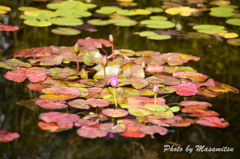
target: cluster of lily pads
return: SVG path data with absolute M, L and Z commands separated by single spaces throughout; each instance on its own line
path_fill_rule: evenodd
M 141 138 L 147 135 L 154 137 L 155 132 L 161 135 L 168 134 L 168 127 L 187 127 L 195 123 L 212 127 L 225 128 L 230 124 L 223 119 L 218 117 L 220 114 L 212 110 L 207 109 L 213 105 L 204 101 L 198 101 L 192 100 L 191 96 L 216 97 L 221 93 L 225 93 L 229 92 L 238 93 L 238 89 L 214 80 L 188 66 L 181 66 L 189 61 L 197 61 L 201 59 L 195 56 L 179 53 L 162 53 L 150 50 L 138 51 L 123 49 L 114 49 L 112 35 L 109 40 L 88 38 L 84 39 L 79 39 L 73 47 L 61 47 L 55 46 L 43 47 L 19 50 L 13 54 L 15 58 L 0 62 L 0 67 L 10 70 L 4 76 L 9 80 L 21 83 L 27 79 L 30 83 L 26 86 L 32 90 L 42 93 L 34 103 L 48 112 L 40 113 L 38 126 L 42 129 L 51 132 L 58 132 L 78 127 L 77 134 L 82 137 L 88 138 L 107 137 L 113 137 L 117 134 L 125 137 L 136 138 Z M 170 96 L 175 97 L 175 103 L 169 103 L 166 97 Z M 188 97 L 186 101 L 178 97 Z M 111 52 L 105 50 L 109 47 Z M 63 108 L 63 111 L 56 111 Z M 63 112 L 66 108 L 68 112 Z

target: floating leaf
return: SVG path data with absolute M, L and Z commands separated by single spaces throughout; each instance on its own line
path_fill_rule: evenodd
M 176 78 L 171 76 L 161 75 L 156 75 L 157 77 L 152 76 L 145 79 L 150 83 L 157 84 L 175 85 L 180 84 L 180 80 Z
M 133 138 L 143 138 L 145 135 L 146 134 L 142 132 L 138 129 L 143 125 L 129 125 L 128 127 L 127 125 L 127 130 L 119 135 L 121 135 L 121 136 Z
M 132 9 L 131 12 L 135 13 L 137 15 L 148 15 L 152 13 L 149 8 L 148 10 L 146 9 Z
M 181 96 L 189 96 L 194 95 L 198 93 L 198 90 L 196 84 L 182 84 L 180 85 L 172 86 L 172 87 L 177 89 L 176 93 Z
M 117 118 L 115 117 L 123 117 L 128 115 L 128 112 L 126 110 L 122 109 L 111 109 L 110 108 L 102 110 L 102 114 L 103 114 L 107 116 L 113 117 Z
M 144 20 L 140 22 L 142 24 L 147 26 L 145 27 L 156 29 L 167 29 L 175 27 L 175 24 L 169 21 L 164 20 L 160 19 L 151 19 L 149 20 Z
M 141 108 L 131 108 L 129 109 L 128 110 L 129 114 L 131 114 L 131 115 L 140 117 L 152 115 L 153 113 L 153 112 L 147 109 Z
M 67 105 L 65 103 L 67 102 L 63 101 L 52 100 L 46 99 L 37 99 L 35 103 L 42 108 L 47 109 L 62 109 L 67 107 Z
M 58 18 L 54 18 L 50 19 L 51 22 L 56 25 L 67 26 L 73 26 L 82 25 L 83 23 L 84 22 L 80 19 L 72 18 L 64 18 L 56 17 Z
M 89 138 L 93 139 L 99 137 L 103 137 L 107 136 L 108 132 L 100 130 L 99 128 L 88 126 L 83 126 L 83 127 L 78 129 L 77 132 L 78 135 L 82 137 Z
M 0 5 L 0 15 L 3 14 L 7 13 L 7 12 L 11 11 L 11 8 L 6 6 Z
M 203 117 L 203 118 L 197 121 L 196 123 L 199 124 L 212 127 L 225 128 L 229 126 L 229 123 L 224 120 L 223 118 L 213 117 Z
M 8 131 L 2 130 L 0 130 L 0 142 L 5 142 L 6 143 L 11 141 L 20 137 L 21 136 L 17 133 L 13 133 Z
M 26 6 L 21 6 L 23 7 L 19 7 L 18 10 L 21 11 L 33 11 L 40 10 L 38 8 Z
M 52 22 L 48 21 L 44 21 L 32 20 L 26 20 L 25 19 L 24 24 L 31 26 L 38 27 L 47 27 L 52 25 Z
M 205 81 L 207 78 L 207 76 L 200 73 L 192 72 L 176 72 L 178 73 L 173 73 L 172 75 L 173 77 L 182 78 L 186 78 L 190 79 L 194 81 Z
M 81 33 L 79 30 L 71 28 L 67 28 L 59 27 L 55 29 L 52 29 L 51 31 L 52 33 L 62 35 L 77 35 Z
M 234 18 L 233 19 L 229 19 L 225 22 L 231 25 L 240 26 L 240 19 Z
M 100 130 L 113 133 L 121 133 L 125 131 L 126 130 L 125 126 L 117 125 L 115 125 L 115 127 L 113 123 L 106 123 L 102 124 L 99 128 L 100 128 Z
M 28 84 L 27 87 L 32 90 L 35 91 L 40 92 L 45 88 L 38 83 L 36 84 Z
M 213 98 L 219 95 L 219 94 L 220 93 L 211 91 L 204 87 L 200 87 L 202 88 L 198 88 L 198 94 L 206 97 L 210 97 Z
M 92 15 L 91 13 L 85 10 L 75 9 L 62 8 L 57 10 L 56 9 L 55 13 L 60 16 L 66 18 L 77 18 L 88 17 Z
M 160 35 L 152 31 L 141 31 L 143 32 L 139 32 L 139 36 L 143 37 L 147 37 L 148 39 L 157 40 L 164 40 L 169 39 L 172 37 L 168 35 Z
M 77 127 L 78 127 L 86 125 L 89 126 L 98 124 L 99 122 L 94 120 L 84 119 L 79 119 L 78 121 L 73 124 Z
M 105 69 L 107 78 L 108 77 L 117 76 L 121 74 L 122 72 L 121 67 L 120 69 L 119 65 L 114 65 L 112 66 L 107 66 Z M 103 79 L 104 77 L 104 71 L 102 68 L 100 71 L 96 73 L 93 77 L 95 79 Z
M 140 131 L 146 134 L 151 135 L 155 135 L 153 134 L 157 133 L 161 135 L 166 135 L 168 131 L 168 129 L 160 126 L 151 125 L 153 126 L 141 126 L 139 129 Z
M 215 92 L 221 93 L 225 93 L 230 91 L 231 92 L 235 93 L 239 93 L 239 90 L 233 87 L 223 83 L 215 81 L 215 84 L 217 85 L 208 87 L 206 88 L 208 89 Z
M 66 68 L 53 68 L 49 69 L 51 72 L 52 73 L 48 74 L 54 78 L 66 78 L 73 75 L 77 73 L 77 72 L 68 67 L 64 67 Z
M 220 7 L 214 7 L 209 10 L 211 11 L 210 14 L 211 16 L 222 17 L 230 17 L 234 15 L 233 10 L 234 12 L 234 8 L 230 7 L 222 6 L 218 6 Z
M 87 21 L 87 23 L 92 25 L 99 26 L 103 26 L 108 25 L 111 23 L 107 20 L 95 19 L 91 19 Z
M 164 66 L 160 66 L 154 65 L 151 64 L 150 66 L 149 64 L 145 70 L 147 72 L 152 74 L 153 73 L 160 73 L 164 72 Z
M 31 67 L 31 68 L 26 70 L 26 75 L 29 80 L 29 81 L 34 82 L 38 82 L 43 81 L 47 78 L 47 74 L 51 73 L 49 72 L 50 71 L 44 68 Z
M 207 102 L 192 101 L 183 101 L 179 104 L 181 105 L 185 107 L 185 108 L 196 109 L 207 109 L 207 108 L 212 106 L 213 105 Z
M 50 132 L 58 132 L 59 126 L 55 123 L 49 123 L 41 121 L 39 122 L 38 123 L 39 128 L 44 129 L 42 130 L 46 130 Z M 73 128 L 72 127 L 72 125 L 67 125 L 65 128 L 65 130 Z M 64 129 L 63 127 L 62 129 Z
M 0 25 L 0 31 L 15 31 L 19 30 L 19 27 L 15 26 L 14 26 Z M 1 9 L 0 11 L 1 13 Z
M 223 32 L 224 26 L 214 25 L 205 24 L 205 25 L 203 24 L 201 25 L 196 25 L 192 28 L 194 29 L 201 33 L 210 34 L 215 34 Z
M 101 9 L 96 10 L 96 13 L 103 14 L 111 14 L 119 10 L 120 10 L 122 9 L 114 6 L 105 6 L 103 7 L 99 8 Z
M 180 8 L 172 7 L 174 8 L 169 8 L 165 10 L 166 13 L 171 15 L 175 15 L 180 14 L 182 16 L 190 16 L 197 13 L 198 11 L 197 9 L 189 7 L 178 7 Z
M 137 96 L 133 96 L 135 97 L 130 97 L 126 98 L 126 102 L 127 104 L 132 106 L 141 107 L 147 104 L 147 103 L 152 104 L 154 103 L 154 98 L 143 97 Z M 157 105 L 161 105 L 165 104 L 165 99 L 160 97 L 158 97 L 156 103 Z
M 132 78 L 144 78 L 145 76 L 143 68 L 139 65 L 133 62 L 125 64 L 122 66 L 121 67 L 121 68 L 124 74 L 125 74 L 127 78 L 131 79 Z
M 154 7 L 148 7 L 145 9 L 153 13 L 159 13 L 163 12 L 163 9 L 162 8 Z
M 69 102 L 67 103 L 72 107 L 79 109 L 89 109 L 90 107 L 88 106 L 95 106 L 96 108 L 96 104 L 93 102 L 87 100 L 81 99 L 77 99 Z
M 240 46 L 240 39 L 230 39 L 226 41 L 228 42 L 226 43 L 232 44 L 230 45 Z
M 202 117 L 213 116 L 219 116 L 220 114 L 214 111 L 209 111 L 201 109 L 196 109 L 184 108 L 180 110 L 185 113 L 189 113 L 198 117 Z
M 27 77 L 26 76 L 26 70 L 22 70 L 21 68 L 21 70 L 17 70 L 9 71 L 5 74 L 5 78 L 7 78 L 9 80 L 16 81 L 14 82 L 19 82 L 19 83 L 24 81 Z
M 41 113 L 39 117 L 40 120 L 42 120 L 47 123 L 51 123 L 53 122 L 58 124 L 58 126 L 63 125 L 71 124 L 79 120 L 80 119 L 78 115 L 74 114 L 63 113 L 57 112 L 49 112 L 45 113 Z
M 111 19 L 110 18 L 109 23 L 113 24 L 117 26 L 127 27 L 128 26 L 133 26 L 137 24 L 138 23 L 134 20 L 128 19 Z

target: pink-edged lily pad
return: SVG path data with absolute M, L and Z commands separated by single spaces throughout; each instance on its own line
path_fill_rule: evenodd
M 78 121 L 73 124 L 77 127 L 78 127 L 86 125 L 89 126 L 99 124 L 99 122 L 95 120 L 83 119 L 79 119 Z
M 17 70 L 9 71 L 5 74 L 5 78 L 7 78 L 9 80 L 16 81 L 14 82 L 19 82 L 19 83 L 24 81 L 27 77 L 26 76 L 26 70 L 20 69 L 22 70 Z
M 6 143 L 11 141 L 20 137 L 21 136 L 17 133 L 15 133 L 3 130 L 0 130 L 0 142 L 5 142 Z
M 152 74 L 153 73 L 160 73 L 164 72 L 164 66 L 159 66 L 151 64 L 150 66 L 149 64 L 145 70 L 147 72 Z
M 224 128 L 229 126 L 229 123 L 224 120 L 223 118 L 213 117 L 203 117 L 203 118 L 197 121 L 196 123 L 199 124 L 212 127 Z
M 213 105 L 207 102 L 192 101 L 182 101 L 180 104 L 180 105 L 186 107 L 184 108 L 197 109 L 207 109 L 207 108 L 212 106 Z
M 161 57 L 163 60 L 167 62 L 169 66 L 171 66 L 182 65 L 184 62 L 182 58 L 176 53 L 165 53 L 167 54 L 162 54 Z
M 126 131 L 126 127 L 124 126 L 119 125 L 115 125 L 112 123 L 105 123 L 100 126 L 100 130 L 113 133 L 121 133 L 125 131 Z
M 128 111 L 127 111 L 123 109 L 111 109 L 110 108 L 102 110 L 102 114 L 103 114 L 110 117 L 123 117 L 128 115 Z
M 198 91 L 196 84 L 179 84 L 181 85 L 172 86 L 172 87 L 177 89 L 176 93 L 181 96 L 190 96 L 195 95 L 199 92 Z
M 202 88 L 198 88 L 198 93 L 196 94 L 203 96 L 213 98 L 219 95 L 221 93 L 211 91 L 209 90 L 205 87 L 200 87 Z
M 166 75 L 161 75 L 155 74 L 157 75 L 153 76 L 146 78 L 146 79 L 149 83 L 158 84 L 174 85 L 180 84 L 180 80 L 174 77 Z
M 155 135 L 153 134 L 157 133 L 161 135 L 166 135 L 168 131 L 168 129 L 164 127 L 153 125 L 151 126 L 141 126 L 139 129 L 140 131 L 146 134 L 151 135 Z
M 100 137 L 99 138 L 107 136 L 108 132 L 100 130 L 99 127 L 102 125 L 100 124 L 96 124 L 98 125 L 90 126 L 83 126 L 77 130 L 77 134 L 82 137 L 86 138 L 90 138 L 92 139 L 96 138 Z
M 191 60 L 195 61 L 199 61 L 200 59 L 200 57 L 195 56 L 181 53 L 177 53 L 181 58 L 184 62 L 185 63 Z
M 62 109 L 68 107 L 65 103 L 67 102 L 63 101 L 53 100 L 47 99 L 37 99 L 35 103 L 42 108 L 47 109 Z
M 44 68 L 41 68 L 33 67 L 29 69 L 27 69 L 26 74 L 27 78 L 32 82 L 38 82 L 43 81 L 47 78 L 47 74 L 51 73 L 50 72 L 50 71 Z

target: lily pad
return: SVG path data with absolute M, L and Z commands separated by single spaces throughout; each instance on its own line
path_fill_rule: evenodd
M 207 24 L 204 24 L 200 25 L 196 25 L 192 28 L 194 29 L 201 33 L 210 34 L 214 34 L 223 32 L 224 28 L 224 26 L 214 25 Z
M 141 31 L 143 32 L 139 32 L 139 36 L 143 37 L 147 37 L 148 39 L 155 40 L 164 40 L 169 39 L 172 37 L 168 35 L 160 35 L 152 31 Z
M 154 7 L 148 7 L 145 9 L 153 13 L 159 13 L 163 12 L 163 9 L 162 8 Z
M 216 127 L 221 128 L 225 128 L 229 126 L 229 123 L 224 120 L 223 118 L 213 117 L 205 117 L 201 119 L 196 122 L 198 124 L 204 125 L 205 126 Z
M 56 17 L 58 18 L 54 18 L 50 19 L 50 22 L 56 25 L 67 26 L 73 26 L 82 25 L 83 23 L 84 22 L 80 19 L 74 18 L 70 18 Z
M 148 20 L 144 20 L 140 22 L 142 24 L 149 28 L 158 29 L 167 29 L 175 27 L 175 24 L 172 22 L 164 20 L 155 19 L 152 19 Z
M 102 26 L 109 25 L 110 24 L 108 20 L 95 19 L 91 19 L 87 21 L 87 23 L 93 25 L 98 26 Z
M 60 35 L 77 35 L 81 33 L 79 30 L 71 28 L 57 27 L 59 28 L 53 29 L 51 31 L 52 33 Z
M 17 133 L 15 133 L 3 130 L 0 130 L 0 142 L 5 142 L 6 143 L 11 141 L 20 137 L 21 136 Z
M 207 78 L 207 76 L 200 73 L 192 72 L 176 72 L 178 73 L 173 73 L 172 75 L 173 77 L 182 78 L 186 78 L 190 79 L 194 81 L 205 81 Z
M 102 124 L 99 128 L 100 128 L 100 130 L 113 133 L 121 133 L 125 131 L 126 130 L 125 126 L 117 125 L 115 125 L 115 127 L 113 123 L 106 123 Z
M 95 128 L 90 126 L 83 126 L 83 127 L 78 129 L 77 132 L 78 135 L 82 137 L 94 139 L 94 138 L 103 137 L 107 136 L 108 132 L 100 130 L 99 128 Z
M 231 25 L 240 26 L 240 19 L 234 18 L 233 19 L 229 19 L 225 22 Z
M 213 105 L 207 102 L 192 101 L 183 101 L 179 104 L 181 105 L 185 107 L 185 108 L 198 109 L 207 109 L 207 108 L 212 106 Z
M 111 109 L 110 108 L 102 110 L 102 114 L 106 115 L 107 116 L 116 118 L 117 117 L 123 117 L 128 115 L 128 112 L 126 110 L 122 109 Z
M 24 24 L 31 26 L 40 27 L 47 27 L 52 25 L 52 22 L 48 21 L 44 21 L 32 20 L 26 20 L 25 19 Z
M 230 39 L 226 41 L 228 42 L 226 43 L 232 44 L 230 45 L 240 46 L 240 39 Z
M 132 138 L 143 138 L 145 135 L 145 133 L 144 133 L 139 130 L 141 126 L 144 126 L 142 125 L 130 125 L 128 126 L 126 131 L 120 134 L 122 136 Z
M 24 81 L 27 77 L 26 76 L 26 70 L 12 70 L 14 71 L 9 71 L 5 74 L 5 78 L 7 78 L 9 80 L 16 81 L 14 82 L 19 82 L 19 83 Z
M 111 19 L 107 21 L 110 21 L 108 22 L 117 26 L 128 27 L 129 26 L 133 26 L 137 24 L 137 21 L 129 19 Z
M 153 134 L 157 133 L 161 135 L 166 135 L 168 133 L 168 129 L 160 126 L 151 125 L 153 126 L 141 126 L 139 129 L 140 131 L 146 134 L 151 135 L 155 135 Z
M 0 25 L 0 31 L 15 31 L 19 30 L 19 27 L 15 26 L 14 26 Z
M 67 102 L 63 101 L 51 100 L 45 99 L 37 99 L 35 103 L 42 108 L 47 109 L 62 109 L 68 107 L 65 103 Z
M 153 112 L 147 109 L 143 108 L 131 108 L 129 109 L 128 110 L 129 114 L 131 114 L 131 115 L 140 117 L 152 115 L 153 113 Z
M 177 89 L 176 93 L 181 96 L 189 96 L 197 94 L 198 92 L 196 84 L 179 84 L 181 85 L 172 86 L 172 87 Z
M 123 64 L 125 65 L 121 66 L 121 68 L 123 72 L 126 76 L 126 78 L 130 79 L 135 78 L 144 78 L 145 76 L 143 68 L 139 65 L 133 62 L 129 62 L 131 63 Z

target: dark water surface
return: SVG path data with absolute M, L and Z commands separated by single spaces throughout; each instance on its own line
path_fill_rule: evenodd
M 170 128 L 171 132 L 164 136 L 153 139 L 148 136 L 142 139 L 130 139 L 119 136 L 113 139 L 106 138 L 96 139 L 87 139 L 77 136 L 76 129 L 57 133 L 49 133 L 40 129 L 37 125 L 39 114 L 44 111 L 32 106 L 34 104 L 29 103 L 29 107 L 18 104 L 23 100 L 29 100 L 37 98 L 39 94 L 30 90 L 26 86 L 28 82 L 20 83 L 10 81 L 4 78 L 6 70 L 0 68 L 0 130 L 6 130 L 19 133 L 21 137 L 9 143 L 0 143 L 0 159 L 14 158 L 23 159 L 47 158 L 66 159 L 126 159 L 130 158 L 135 159 L 141 159 L 146 158 L 150 159 L 163 158 L 175 159 L 184 158 L 190 158 L 203 159 L 207 158 L 218 159 L 234 159 L 239 158 L 240 138 L 240 126 L 239 122 L 240 112 L 240 98 L 239 94 L 224 94 L 214 98 L 198 98 L 198 99 L 207 101 L 213 104 L 212 110 L 217 111 L 225 120 L 229 122 L 230 126 L 224 129 L 206 127 L 196 124 L 186 128 Z M 109 34 L 113 35 L 116 43 L 114 48 L 118 49 L 122 48 L 136 50 L 154 50 L 162 53 L 171 52 L 178 52 L 195 55 L 201 57 L 201 60 L 197 62 L 189 62 L 190 66 L 216 80 L 233 86 L 240 89 L 240 51 L 239 47 L 228 44 L 225 39 L 216 38 L 204 39 L 190 39 L 185 36 L 189 31 L 193 32 L 192 27 L 188 26 L 187 23 L 197 23 L 201 24 L 206 23 L 225 25 L 229 31 L 233 31 L 240 34 L 240 29 L 226 24 L 224 18 L 209 17 L 207 13 L 200 17 L 189 17 L 171 16 L 161 13 L 161 15 L 168 16 L 170 20 L 180 26 L 178 30 L 181 33 L 169 40 L 161 41 L 149 40 L 133 34 L 133 32 L 144 30 L 138 27 L 117 27 L 112 25 L 101 27 L 97 27 L 98 32 L 92 33 L 84 31 L 79 35 L 75 36 L 61 36 L 50 33 L 51 28 L 36 28 L 23 25 L 22 20 L 18 18 L 21 14 L 17 11 L 17 7 L 25 5 L 45 7 L 45 4 L 36 2 L 15 0 L 0 0 L 0 5 L 7 5 L 12 7 L 12 12 L 0 17 L 0 23 L 8 25 L 19 25 L 23 28 L 16 32 L 0 32 L 0 49 L 7 50 L 0 55 L 0 60 L 2 61 L 12 56 L 10 55 L 19 49 L 54 45 L 59 46 L 73 46 L 78 39 L 88 37 L 108 39 Z M 226 146 L 230 148 L 234 148 L 234 152 L 197 152 L 195 148 L 196 144 L 208 147 L 221 147 Z M 183 148 L 182 152 L 172 152 L 168 151 L 164 152 L 164 145 L 171 145 L 170 142 L 178 143 Z M 161 6 L 162 2 L 161 0 L 150 1 L 138 0 L 140 8 L 148 6 Z M 184 151 L 187 146 L 194 148 L 192 153 Z M 103 1 L 97 0 L 94 2 L 104 4 Z M 231 4 L 240 5 L 237 0 Z

